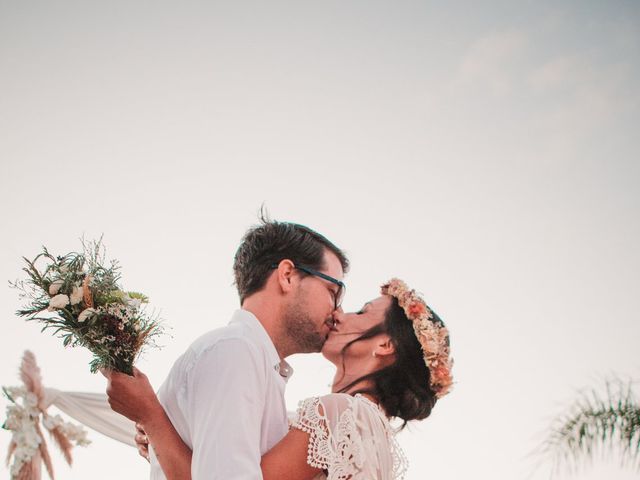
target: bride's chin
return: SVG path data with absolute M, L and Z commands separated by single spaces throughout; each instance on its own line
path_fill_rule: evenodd
M 332 350 L 331 345 L 326 345 L 325 343 L 325 345 L 321 351 L 322 356 L 327 360 L 333 364 L 337 366 L 340 359 L 340 353 Z

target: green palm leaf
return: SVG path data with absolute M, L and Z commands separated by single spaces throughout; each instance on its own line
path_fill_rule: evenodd
M 624 382 L 617 379 L 605 381 L 605 394 L 595 388 L 582 392 L 574 404 L 554 421 L 549 434 L 539 450 L 542 456 L 553 463 L 553 474 L 563 469 L 574 471 L 579 467 L 587 465 L 598 455 L 616 454 L 620 457 L 621 465 L 626 468 L 632 468 L 640 473 L 640 406 L 633 392 L 634 381 Z

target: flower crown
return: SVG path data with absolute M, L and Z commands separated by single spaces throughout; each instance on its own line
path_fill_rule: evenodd
M 450 391 L 453 381 L 451 373 L 453 361 L 450 357 L 449 338 L 448 330 L 440 320 L 435 318 L 433 313 L 419 295 L 400 279 L 393 278 L 381 287 L 381 293 L 395 297 L 408 319 L 412 321 L 415 334 L 422 348 L 425 363 L 430 372 L 430 386 L 436 397 L 441 398 Z

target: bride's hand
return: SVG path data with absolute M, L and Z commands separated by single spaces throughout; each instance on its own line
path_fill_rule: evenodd
M 136 423 L 136 430 L 135 441 L 138 451 L 139 455 L 149 461 L 149 443 L 148 438 L 144 429 L 140 424 Z
M 101 370 L 101 373 L 108 379 L 108 383 L 106 391 L 109 403 L 112 409 L 133 421 L 144 425 L 148 420 L 153 419 L 155 415 L 165 414 L 146 375 L 134 367 L 132 377 L 126 374 L 108 370 Z

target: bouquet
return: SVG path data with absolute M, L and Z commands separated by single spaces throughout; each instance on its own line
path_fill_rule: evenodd
M 64 346 L 81 346 L 87 348 L 94 354 L 90 366 L 92 374 L 104 367 L 132 375 L 134 362 L 145 346 L 155 345 L 155 338 L 162 333 L 162 326 L 157 318 L 147 314 L 143 306 L 149 301 L 146 296 L 140 293 L 123 290 L 118 283 L 120 278 L 118 261 L 111 260 L 107 266 L 104 248 L 101 240 L 90 242 L 82 241 L 83 253 L 72 252 L 62 256 L 53 256 L 44 246 L 41 253 L 32 260 L 25 258 L 27 279 L 13 282 L 12 286 L 20 290 L 22 299 L 26 301 L 24 307 L 18 311 L 18 315 L 43 324 L 42 330 L 52 330 L 54 334 L 63 339 Z

